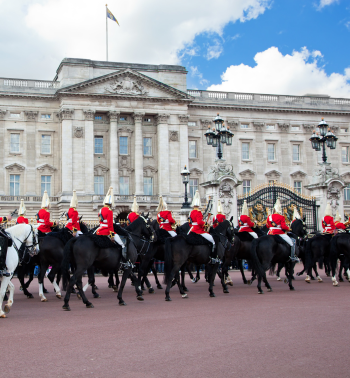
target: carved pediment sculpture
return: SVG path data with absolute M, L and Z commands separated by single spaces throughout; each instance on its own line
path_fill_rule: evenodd
M 53 166 L 49 164 L 44 164 L 42 165 L 37 167 L 37 171 L 38 170 L 43 173 L 44 172 L 46 171 L 52 173 L 56 171 L 58 169 Z
M 105 91 L 109 93 L 117 94 L 132 95 L 147 95 L 148 93 L 145 89 L 143 85 L 141 80 L 134 80 L 129 77 L 131 76 L 125 76 L 127 77 L 119 78 L 111 83 L 107 86 L 105 87 Z
M 25 169 L 25 167 L 19 164 L 16 163 L 9 165 L 4 168 L 11 172 L 15 172 L 19 171 L 17 172 L 24 171 Z

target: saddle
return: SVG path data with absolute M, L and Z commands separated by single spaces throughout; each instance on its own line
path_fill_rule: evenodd
M 63 242 L 63 244 L 66 244 L 73 236 L 70 230 L 65 227 L 64 228 L 57 232 L 51 232 L 45 235 L 57 238 Z
M 114 248 L 121 248 L 121 246 L 115 242 L 114 242 L 107 236 L 103 235 L 99 235 L 93 234 L 95 235 L 87 235 L 87 237 L 91 239 L 97 247 L 101 249 Z
M 279 235 L 270 235 L 273 236 L 275 241 L 279 244 L 284 245 L 289 248 L 291 248 L 291 246 Z
M 241 242 L 250 242 L 254 240 L 255 239 L 251 234 L 250 236 L 249 232 L 235 232 L 234 235 L 238 237 Z
M 212 246 L 212 243 L 210 242 L 199 234 L 198 234 L 191 232 L 188 235 L 184 236 L 185 239 L 188 244 L 193 245 L 205 245 Z
M 156 244 L 165 244 L 166 239 L 172 236 L 167 231 L 163 229 L 160 229 L 156 231 L 157 239 Z

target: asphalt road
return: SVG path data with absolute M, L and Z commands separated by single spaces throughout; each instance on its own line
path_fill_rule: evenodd
M 350 309 L 350 284 L 344 281 L 339 288 L 332 287 L 331 280 L 322 275 L 324 282 L 307 284 L 302 277 L 297 277 L 294 292 L 289 291 L 288 286 L 270 276 L 273 292 L 258 296 L 256 286 L 247 286 L 242 283 L 239 272 L 230 274 L 234 282 L 229 294 L 223 294 L 219 281 L 215 285 L 216 298 L 210 298 L 203 275 L 200 281 L 194 285 L 186 276 L 189 298 L 182 299 L 176 287 L 171 290 L 172 302 L 165 302 L 164 290 L 156 290 L 156 294 L 145 293 L 143 302 L 137 301 L 133 288 L 128 281 L 123 297 L 128 306 L 120 307 L 116 298 L 117 294 L 107 287 L 107 279 L 99 276 L 96 281 L 101 299 L 93 299 L 88 288 L 88 297 L 96 308 L 88 309 L 74 295 L 70 301 L 71 312 L 62 311 L 63 300 L 56 299 L 51 284 L 45 283 L 50 293 L 46 295 L 49 301 L 41 304 L 38 295 L 38 286 L 36 280 L 30 288 L 36 299 L 27 299 L 19 290 L 19 282 L 14 278 L 15 292 L 15 302 L 7 319 L 0 319 L 1 339 L 1 377 L 11 378 L 16 377 L 130 377 L 134 378 L 161 377 L 279 377 L 349 377 L 348 364 L 349 348 L 347 344 L 350 334 L 348 318 Z

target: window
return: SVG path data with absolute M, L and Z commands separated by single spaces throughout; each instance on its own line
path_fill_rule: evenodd
M 294 144 L 296 145 L 293 145 L 292 155 L 293 161 L 300 161 L 300 145 L 298 144 Z
M 344 200 L 346 201 L 350 201 L 350 184 L 348 184 L 344 189 Z
M 348 132 L 348 128 L 341 128 L 340 131 L 346 133 Z
M 49 135 L 42 135 L 41 142 L 41 154 L 51 154 L 51 136 Z
M 300 181 L 294 181 L 294 190 L 298 192 L 300 195 L 302 192 L 302 182 Z
M 197 158 L 197 142 L 195 141 L 189 141 L 189 158 Z
M 192 127 L 196 127 L 196 122 L 188 122 L 188 126 Z
M 41 176 L 41 195 L 43 195 L 45 190 L 47 191 L 48 196 L 51 196 L 51 176 L 43 176 L 45 175 Z
M 151 123 L 152 121 L 152 119 L 150 118 L 144 118 L 143 121 L 145 123 Z
M 19 153 L 20 151 L 20 134 L 12 134 L 11 132 L 10 139 L 10 152 L 13 153 Z
M 241 124 L 240 128 L 243 129 L 248 129 L 249 127 L 249 125 L 247 124 Z
M 192 198 L 194 197 L 196 190 L 198 190 L 198 179 L 190 179 L 189 182 L 189 197 Z
M 120 116 L 119 120 L 122 121 L 127 121 L 127 116 Z
M 20 195 L 20 175 L 10 175 L 10 195 L 12 196 L 16 196 Z
M 153 195 L 153 178 L 151 177 L 144 177 L 144 195 Z
M 20 118 L 20 113 L 10 113 L 10 117 L 13 118 Z
M 143 155 L 146 156 L 152 156 L 152 138 L 146 137 L 147 138 L 143 138 Z
M 275 125 L 266 125 L 266 130 L 275 130 Z
M 94 119 L 97 120 L 102 120 L 102 115 L 95 115 Z
M 344 163 L 348 163 L 349 161 L 349 147 L 345 146 L 347 147 L 342 147 L 342 162 Z
M 103 137 L 97 136 L 95 136 L 94 139 L 94 153 L 97 154 L 103 154 Z
M 249 194 L 251 189 L 251 180 L 243 180 L 243 192 L 244 196 L 245 194 Z
M 103 195 L 104 193 L 104 176 L 94 176 L 94 191 L 96 195 Z
M 300 126 L 291 126 L 291 131 L 299 131 L 300 130 Z
M 129 177 L 119 177 L 119 191 L 120 195 L 129 195 Z
M 249 147 L 250 147 L 249 143 L 242 143 L 242 160 L 249 160 L 250 156 L 249 155 Z
M 275 144 L 271 143 L 268 143 L 267 148 L 267 155 L 268 161 L 274 161 L 275 159 Z
M 50 119 L 51 118 L 51 114 L 41 114 L 41 119 Z
M 120 138 L 119 136 L 119 141 L 120 155 L 128 155 L 128 137 L 121 136 Z

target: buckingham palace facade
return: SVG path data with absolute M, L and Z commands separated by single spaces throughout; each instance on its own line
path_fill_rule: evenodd
M 350 184 L 350 99 L 334 98 L 324 95 L 307 95 L 303 96 L 204 91 L 187 89 L 185 66 L 132 64 L 66 58 L 60 63 L 53 81 L 0 78 L 0 216 L 19 206 L 20 198 L 25 200 L 28 217 L 33 217 L 39 209 L 43 191 L 47 190 L 51 198 L 53 218 L 57 217 L 68 208 L 73 189 L 77 191 L 79 202 L 79 212 L 89 219 L 95 218 L 109 186 L 113 186 L 115 197 L 115 215 L 126 216 L 135 193 L 141 210 L 155 213 L 158 201 L 158 194 L 162 194 L 175 216 L 183 201 L 184 191 L 180 173 L 186 165 L 190 171 L 189 194 L 190 198 L 197 188 L 205 198 L 204 190 L 199 184 L 204 182 L 208 167 L 215 161 L 215 150 L 207 144 L 204 134 L 218 112 L 234 134 L 232 146 L 224 148 L 223 158 L 233 165 L 235 174 L 242 183 L 237 189 L 238 194 L 245 194 L 258 185 L 276 180 L 287 184 L 306 195 L 311 193 L 306 188 L 322 156 L 311 148 L 309 138 L 323 117 L 339 138 L 337 148 L 332 150 L 327 149 L 328 159 L 346 184 Z M 350 205 L 350 190 L 347 186 L 344 190 L 344 206 Z

